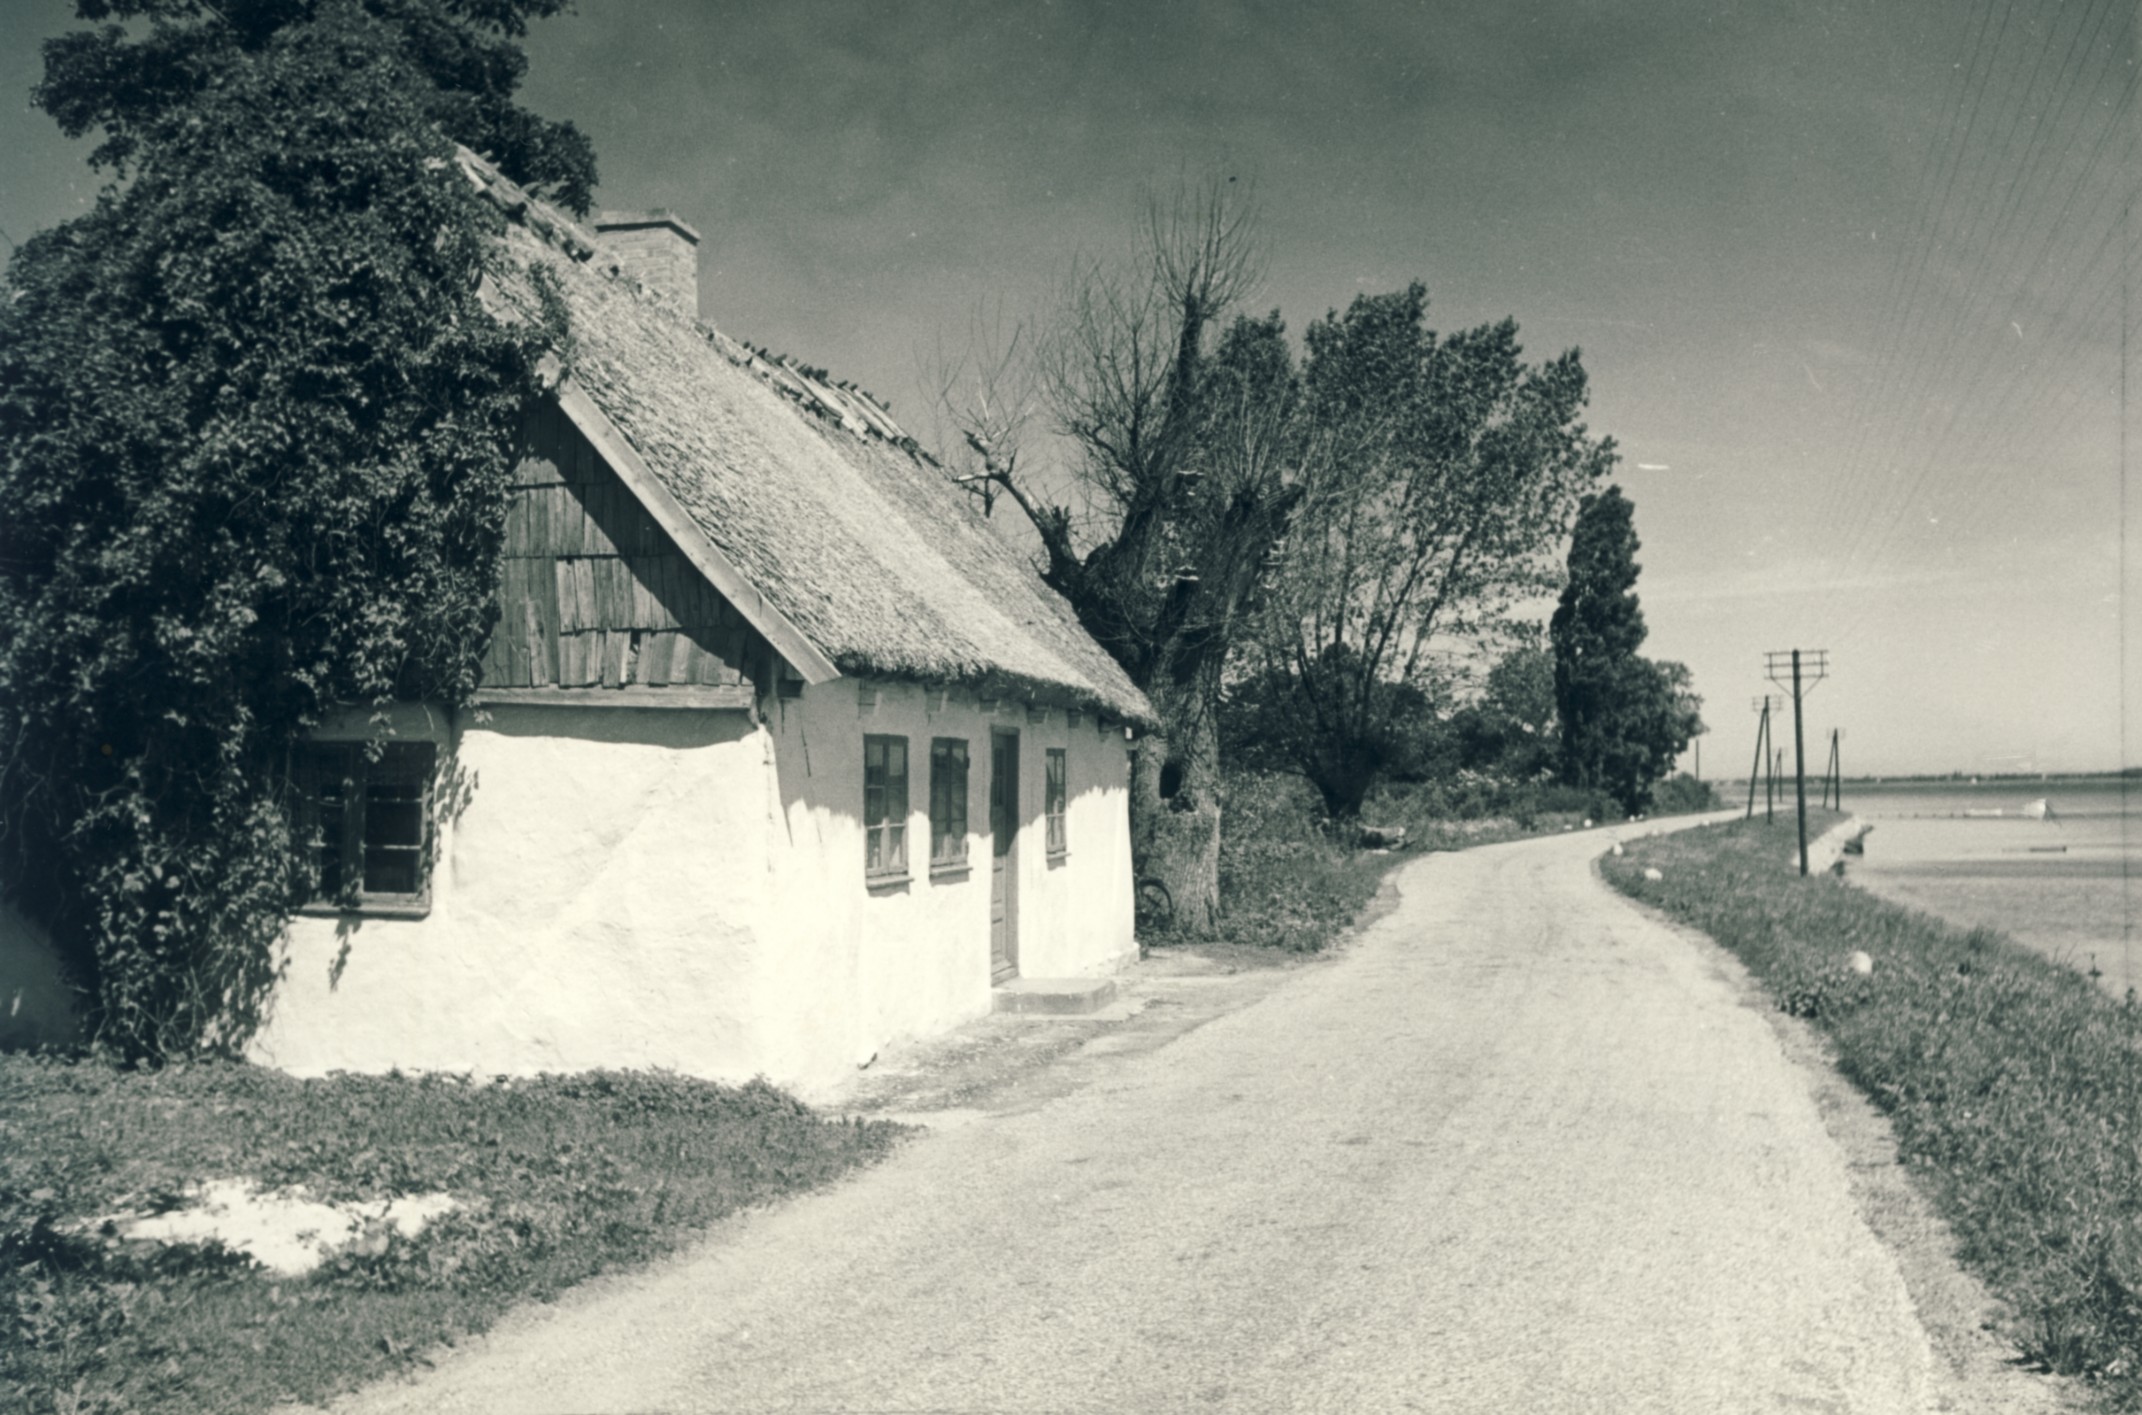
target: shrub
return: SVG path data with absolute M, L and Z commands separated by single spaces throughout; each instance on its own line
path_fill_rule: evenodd
M 1672 776 L 1655 788 L 1651 810 L 1653 814 L 1663 815 L 1696 813 L 1717 809 L 1720 803 L 1716 793 L 1711 786 L 1685 771 Z

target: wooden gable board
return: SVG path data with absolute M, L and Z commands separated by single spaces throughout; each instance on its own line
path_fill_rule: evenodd
M 836 666 L 790 621 L 774 607 L 706 535 L 686 509 L 672 496 L 609 418 L 568 378 L 555 390 L 559 408 L 697 570 L 808 684 L 821 684 L 842 676 Z

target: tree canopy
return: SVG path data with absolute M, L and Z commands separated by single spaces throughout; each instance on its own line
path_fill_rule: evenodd
M 91 164 L 124 173 L 181 143 L 201 140 L 218 90 L 240 84 L 298 36 L 362 31 L 365 37 L 354 62 L 391 67 L 394 87 L 410 118 L 477 151 L 533 192 L 585 215 L 597 176 L 592 145 L 571 122 L 546 120 L 513 102 L 527 65 L 519 44 L 531 21 L 565 12 L 572 0 L 166 0 L 76 0 L 76 16 L 97 26 L 60 36 L 44 46 L 45 73 L 32 98 L 71 137 L 99 134 Z M 256 111 L 272 123 L 279 109 Z
M 1577 351 L 1528 366 L 1511 320 L 1441 336 L 1426 326 L 1427 290 L 1417 282 L 1402 291 L 1360 298 L 1309 327 L 1305 338 L 1298 457 L 1302 498 L 1267 612 L 1262 650 L 1264 678 L 1289 704 L 1272 716 L 1283 725 L 1295 765 L 1318 787 L 1333 815 L 1353 815 L 1373 781 L 1412 751 L 1427 706 L 1444 698 L 1458 653 L 1495 644 L 1507 635 L 1512 605 L 1551 590 L 1560 572 L 1553 557 L 1583 491 L 1615 460 L 1612 440 L 1591 438 L 1580 419 L 1588 385 Z
M 0 884 L 53 938 L 88 994 L 95 1035 L 139 1058 L 242 1044 L 274 975 L 274 946 L 306 877 L 285 783 L 290 747 L 335 706 L 414 697 L 466 701 L 492 619 L 505 500 L 522 404 L 535 389 L 536 358 L 563 329 L 506 329 L 479 299 L 497 221 L 450 163 L 453 139 L 487 151 L 511 174 L 584 205 L 595 174 L 584 138 L 513 106 L 522 29 L 562 0 L 79 0 L 81 18 L 108 23 L 52 41 L 37 100 L 69 133 L 99 133 L 97 160 L 122 175 L 84 216 L 29 240 L 10 264 L 0 319 L 0 721 Z
M 1605 791 L 1631 815 L 1648 810 L 1654 788 L 1701 727 L 1700 706 L 1685 665 L 1647 661 L 1636 653 L 1648 633 L 1634 588 L 1639 572 L 1632 505 L 1616 485 L 1583 500 L 1568 555 L 1568 579 L 1549 627 L 1555 662 L 1555 697 L 1562 730 L 1562 770 L 1568 784 Z

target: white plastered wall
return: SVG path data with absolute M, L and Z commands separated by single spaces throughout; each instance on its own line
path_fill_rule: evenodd
M 396 710 L 397 736 L 440 743 L 443 779 L 430 913 L 421 919 L 299 917 L 287 936 L 287 970 L 253 1056 L 301 1074 L 405 1068 L 508 1073 L 654 1065 L 731 1081 L 761 1074 L 812 1093 L 835 1084 L 891 1042 L 940 1032 L 990 1010 L 988 746 L 994 726 L 1020 732 L 1018 956 L 1024 976 L 1086 976 L 1109 972 L 1134 954 L 1124 733 L 1006 699 L 986 714 L 973 695 L 844 678 L 768 704 L 765 723 L 744 712 L 494 706 L 484 722 L 414 707 Z M 881 733 L 909 738 L 909 879 L 891 886 L 864 880 L 862 738 Z M 966 739 L 970 753 L 968 871 L 932 874 L 929 863 L 929 746 L 935 736 Z M 1067 751 L 1067 853 L 1054 863 L 1045 856 L 1044 751 Z M 372 728 L 361 714 L 328 726 L 323 735 L 362 737 Z
M 1039 719 L 1023 700 L 997 700 L 989 713 L 970 691 L 846 677 L 769 705 L 768 728 L 775 742 L 785 823 L 775 844 L 775 896 L 783 902 L 780 956 L 796 966 L 768 1002 L 769 1015 L 778 1016 L 779 1071 L 813 1086 L 839 1079 L 827 1062 L 862 1063 L 890 1042 L 942 1031 L 990 1010 L 990 741 L 995 727 L 1019 732 L 1018 962 L 1024 976 L 1089 976 L 1111 971 L 1135 954 L 1127 808 L 1127 759 L 1122 728 L 1099 729 L 1090 712 L 1073 728 L 1060 708 Z M 863 738 L 877 734 L 904 736 L 909 746 L 909 874 L 903 883 L 871 884 L 864 874 Z M 939 873 L 930 867 L 929 781 L 931 741 L 942 736 L 968 742 L 968 869 Z M 1067 854 L 1052 865 L 1044 848 L 1044 751 L 1051 746 L 1067 751 Z
M 741 1078 L 757 1073 L 766 1042 L 752 1003 L 764 962 L 760 929 L 769 912 L 768 825 L 773 777 L 766 734 L 741 712 L 493 707 L 484 723 L 406 708 L 396 735 L 441 743 L 439 841 L 429 914 L 421 919 L 298 917 L 287 935 L 287 971 L 253 1055 L 300 1074 L 397 1067 L 503 1073 L 660 1065 L 699 1075 Z M 331 726 L 323 735 L 365 735 L 363 718 Z

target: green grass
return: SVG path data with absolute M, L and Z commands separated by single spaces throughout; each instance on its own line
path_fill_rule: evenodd
M 885 1154 L 902 1132 L 897 1125 L 827 1121 L 764 1083 L 729 1088 L 663 1073 L 593 1073 L 481 1084 L 451 1077 L 347 1076 L 302 1080 L 259 1068 L 222 1064 L 125 1073 L 101 1064 L 0 1055 L 0 1407 L 40 1412 L 251 1411 L 288 1399 L 316 1401 L 420 1359 L 428 1347 L 485 1329 L 512 1304 L 548 1297 L 598 1272 L 655 1258 L 736 1209 L 806 1190 Z M 303 1278 L 276 1278 L 241 1256 L 214 1247 L 127 1243 L 70 1229 L 71 1222 L 126 1207 L 157 1206 L 198 1180 L 244 1176 L 267 1186 L 305 1184 L 317 1199 L 361 1199 L 446 1190 L 465 1205 L 412 1238 L 383 1235 Z
M 1902 1158 L 1956 1233 L 1962 1259 L 2010 1309 L 2008 1332 L 2030 1359 L 2053 1371 L 2088 1378 L 2111 1408 L 2142 1407 L 2142 1010 L 2108 997 L 2088 979 L 1989 930 L 1961 930 L 1821 875 L 1802 881 L 1791 868 L 1793 824 L 1784 819 L 1711 827 L 1634 843 L 1601 865 L 1616 887 L 1705 932 L 1739 956 L 1785 1010 L 1807 1017 L 1833 1040 L 1842 1070 L 1890 1117 Z M 1846 966 L 1854 950 L 1873 958 L 1871 977 Z

